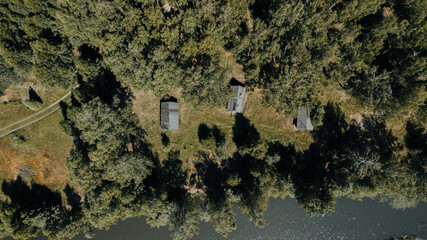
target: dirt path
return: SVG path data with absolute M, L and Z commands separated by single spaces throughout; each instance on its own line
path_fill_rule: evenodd
M 11 133 L 21 129 L 34 123 L 43 119 L 51 114 L 55 112 L 60 108 L 58 105 L 59 103 L 70 95 L 71 95 L 72 91 L 79 87 L 79 85 L 77 85 L 60 99 L 50 105 L 42 110 L 39 111 L 16 122 L 7 126 L 0 128 L 0 138 L 4 137 Z

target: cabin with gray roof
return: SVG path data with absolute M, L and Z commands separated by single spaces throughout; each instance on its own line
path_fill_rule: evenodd
M 237 113 L 243 113 L 245 103 L 246 99 L 246 88 L 237 85 L 235 86 L 231 86 L 232 92 L 233 90 L 233 95 L 229 101 L 227 105 L 227 111 L 231 111 L 233 114 L 233 115 Z
M 313 130 L 313 128 L 310 117 L 310 113 L 308 109 L 304 107 L 300 107 L 298 108 L 297 125 L 297 129 L 300 130 Z
M 161 128 L 167 130 L 179 130 L 179 106 L 177 102 L 161 102 L 160 120 L 161 124 Z

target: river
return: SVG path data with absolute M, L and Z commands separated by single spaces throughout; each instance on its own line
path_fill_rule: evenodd
M 237 215 L 237 229 L 229 234 L 227 239 L 238 240 L 308 240 L 337 240 L 341 239 L 384 240 L 394 236 L 413 234 L 427 240 L 427 202 L 420 203 L 416 208 L 403 210 L 394 210 L 389 205 L 374 200 L 366 199 L 362 202 L 343 198 L 337 200 L 336 209 L 333 214 L 323 217 L 309 217 L 302 208 L 298 207 L 296 199 L 272 199 L 264 217 L 270 223 L 263 229 L 255 227 L 253 223 L 248 221 L 247 215 L 241 214 Z M 168 240 L 170 232 L 165 228 L 150 228 L 142 217 L 123 221 L 112 227 L 107 231 L 96 231 L 95 240 Z M 224 239 L 221 235 L 215 232 L 211 223 L 202 223 L 199 235 L 192 239 L 197 240 L 219 240 Z M 86 240 L 80 234 L 75 240 Z
M 255 227 L 253 223 L 248 221 L 248 217 L 243 214 L 236 215 L 237 229 L 229 234 L 226 239 L 235 240 L 342 240 L 382 240 L 403 235 L 416 235 L 425 240 L 427 239 L 427 202 L 420 202 L 416 208 L 401 210 L 394 210 L 388 204 L 379 202 L 375 200 L 365 199 L 363 202 L 342 198 L 337 200 L 335 212 L 325 217 L 309 217 L 302 208 L 298 207 L 296 199 L 272 199 L 264 216 L 269 223 L 264 229 Z M 170 233 L 166 227 L 158 229 L 149 227 L 145 222 L 144 218 L 134 218 L 120 222 L 106 231 L 95 231 L 95 240 L 170 240 Z M 225 238 L 215 232 L 211 223 L 201 223 L 200 234 L 192 238 L 196 240 L 224 240 Z M 88 240 L 81 234 L 72 240 Z M 39 237 L 32 240 L 46 240 L 46 237 Z

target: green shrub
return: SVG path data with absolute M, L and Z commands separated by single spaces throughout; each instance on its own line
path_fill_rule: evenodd
M 323 120 L 323 116 L 325 112 L 324 108 L 320 101 L 316 99 L 312 102 L 310 111 L 311 119 L 313 127 L 317 127 L 321 125 Z
M 40 109 L 42 105 L 40 102 L 35 101 L 27 99 L 22 102 L 27 108 L 28 108 L 33 111 L 36 111 Z
M 13 131 L 10 135 L 10 139 L 14 142 L 18 144 L 21 144 L 25 142 L 26 140 L 23 136 L 19 135 L 14 132 Z
M 200 141 L 204 148 L 206 148 L 206 149 L 211 151 L 215 150 L 216 146 L 216 142 L 214 138 L 213 137 L 209 137 L 209 138 L 204 139 Z
M 388 240 L 421 240 L 421 238 L 414 236 L 410 235 L 406 235 L 401 237 L 395 238 L 391 238 Z

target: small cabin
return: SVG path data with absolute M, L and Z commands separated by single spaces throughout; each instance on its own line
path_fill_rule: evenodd
M 245 103 L 246 99 L 246 88 L 241 86 L 235 85 L 237 86 L 231 86 L 232 92 L 233 90 L 233 95 L 229 101 L 227 105 L 227 111 L 231 111 L 233 114 L 233 115 L 237 113 L 243 113 Z
M 167 130 L 179 130 L 179 106 L 177 102 L 161 102 L 160 119 L 161 124 L 161 128 Z
M 298 108 L 297 125 L 297 130 L 313 130 L 313 128 L 310 117 L 310 113 L 308 109 L 304 107 L 300 107 Z

